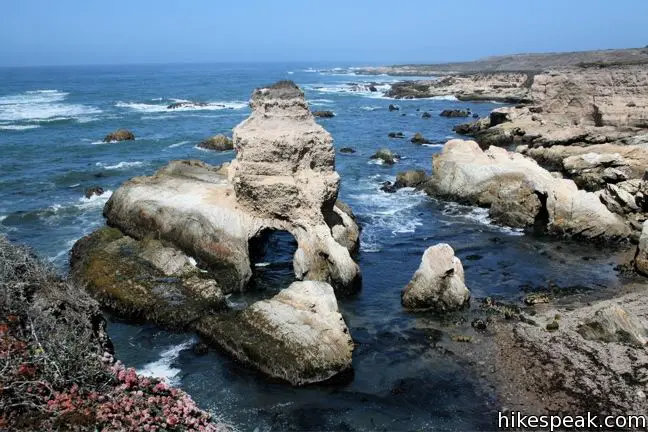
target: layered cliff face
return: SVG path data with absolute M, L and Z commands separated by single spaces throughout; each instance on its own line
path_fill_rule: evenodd
M 598 69 L 591 68 L 563 71 L 536 75 L 531 88 L 531 97 L 536 105 L 542 106 L 547 114 L 569 119 L 574 125 L 629 127 L 648 127 L 648 69 L 644 66 L 627 66 Z

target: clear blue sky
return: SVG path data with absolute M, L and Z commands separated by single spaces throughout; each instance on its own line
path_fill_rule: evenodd
M 648 0 L 463 0 L 403 0 L 399 1 L 365 0 L 120 0 L 4 0 L 0 8 L 0 66 L 65 64 L 260 61 L 327 61 L 343 63 L 389 63 L 467 60 L 489 55 L 523 52 L 560 51 L 648 46 Z

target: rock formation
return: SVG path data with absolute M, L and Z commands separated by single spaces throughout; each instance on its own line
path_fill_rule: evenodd
M 271 299 L 259 301 L 242 311 L 233 314 L 213 315 L 201 321 L 198 327 L 199 333 L 233 355 L 237 359 L 252 365 L 268 375 L 285 380 L 294 385 L 302 385 L 326 380 L 351 369 L 353 342 L 342 316 L 338 311 L 337 302 L 332 288 L 328 283 L 308 281 L 294 283 Z
M 469 117 L 470 115 L 470 111 L 461 110 L 457 109 L 444 109 L 440 114 L 441 117 L 447 117 L 451 118 L 460 117 Z
M 131 140 L 135 140 L 135 135 L 131 131 L 124 129 L 119 129 L 110 133 L 104 137 L 103 142 L 110 143 L 108 142 L 122 141 Z
M 394 153 L 388 148 L 380 148 L 375 154 L 370 157 L 370 159 L 379 161 L 381 163 L 388 165 L 392 165 L 400 159 L 399 155 Z
M 198 144 L 198 147 L 205 149 L 219 151 L 223 151 L 230 150 L 234 149 L 232 140 L 225 135 L 219 134 L 205 140 Z
M 214 167 L 199 161 L 173 161 L 151 176 L 133 178 L 117 189 L 103 209 L 109 227 L 77 242 L 71 261 L 74 276 L 107 307 L 129 317 L 141 317 L 169 326 L 195 328 L 236 356 L 271 375 L 298 384 L 319 381 L 351 368 L 352 343 L 335 303 L 333 292 L 350 293 L 360 288 L 360 271 L 351 256 L 359 247 L 359 229 L 349 208 L 337 200 L 339 176 L 335 170 L 335 156 L 331 135 L 315 122 L 301 91 L 293 82 L 280 82 L 269 87 L 255 90 L 250 101 L 252 114 L 234 129 L 233 138 L 237 158 L 230 164 Z M 271 300 L 259 302 L 240 314 L 219 312 L 224 306 L 223 294 L 245 289 L 252 275 L 249 243 L 269 230 L 288 231 L 298 243 L 293 262 L 296 279 L 322 282 L 295 284 Z M 245 340 L 271 340 L 291 353 L 274 349 L 253 354 Z M 227 335 L 212 325 L 215 321 L 236 330 Z
M 464 282 L 464 271 L 461 262 L 454 254 L 454 250 L 448 244 L 438 244 L 427 249 L 423 255 L 421 264 L 408 285 L 402 292 L 401 299 L 403 306 L 409 309 L 433 309 L 439 311 L 449 311 L 458 309 L 467 304 L 470 298 L 470 292 Z
M 531 159 L 494 146 L 483 151 L 475 141 L 450 140 L 444 147 L 441 153 L 433 157 L 433 174 L 425 189 L 433 195 L 488 207 L 491 217 L 506 225 L 517 227 L 541 226 L 552 234 L 602 240 L 619 240 L 629 236 L 630 230 L 621 218 L 607 209 L 595 194 L 579 190 L 572 180 L 558 179 Z
M 335 117 L 335 113 L 331 111 L 315 111 L 312 113 L 314 117 L 323 118 L 331 118 Z

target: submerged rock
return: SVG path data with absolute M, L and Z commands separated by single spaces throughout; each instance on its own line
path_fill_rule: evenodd
M 390 149 L 386 148 L 381 148 L 373 155 L 369 158 L 374 160 L 378 160 L 387 165 L 392 165 L 399 159 L 398 155 L 393 153 Z
M 85 198 L 89 199 L 93 196 L 99 196 L 103 195 L 104 191 L 103 187 L 97 186 L 92 186 L 92 187 L 85 189 L 84 194 Z
M 421 116 L 424 119 L 428 119 L 432 117 L 432 115 L 428 112 L 423 112 Z
M 339 152 L 342 153 L 349 154 L 356 153 L 356 150 L 350 147 L 342 147 L 344 148 L 340 148 Z
M 324 282 L 307 281 L 294 283 L 271 299 L 259 301 L 242 311 L 231 314 L 207 317 L 198 324 L 198 330 L 203 337 L 215 343 L 239 360 L 252 366 L 272 377 L 287 381 L 293 385 L 302 385 L 324 381 L 351 370 L 352 362 L 353 343 L 347 327 L 339 311 L 332 287 Z
M 167 109 L 190 108 L 200 107 L 204 107 L 208 106 L 208 104 L 204 102 L 186 101 L 182 101 L 180 102 L 176 102 L 172 103 L 167 106 Z
M 444 147 L 441 153 L 433 156 L 433 175 L 425 188 L 429 194 L 463 202 L 489 207 L 490 216 L 506 225 L 517 227 L 542 227 L 552 234 L 578 237 L 594 240 L 618 240 L 628 238 L 630 230 L 620 216 L 609 211 L 595 194 L 579 190 L 573 181 L 556 178 L 532 160 L 516 153 L 510 153 L 498 147 L 492 147 L 484 152 L 475 141 L 450 140 Z
M 119 129 L 110 133 L 104 137 L 103 142 L 125 141 L 128 140 L 135 140 L 135 135 L 130 131 L 126 129 Z
M 429 144 L 432 142 L 428 140 L 419 132 L 418 132 L 411 138 L 411 142 L 415 144 Z
M 331 111 L 315 111 L 312 113 L 314 117 L 325 118 L 331 118 L 335 117 L 335 114 Z
M 400 108 L 398 106 L 391 104 L 390 104 L 388 108 L 390 112 L 393 111 L 398 111 Z
M 225 135 L 220 134 L 205 140 L 198 144 L 198 147 L 209 150 L 224 151 L 233 149 L 233 141 Z
M 427 249 L 424 254 L 419 268 L 410 282 L 402 292 L 401 299 L 403 306 L 409 309 L 432 309 L 440 311 L 449 311 L 459 309 L 468 303 L 470 296 L 470 292 L 464 282 L 464 271 L 461 262 L 454 254 L 454 250 L 448 244 L 439 244 Z
M 405 137 L 403 133 L 404 132 L 390 132 L 388 135 L 389 138 L 396 139 L 401 139 Z
M 471 114 L 467 111 L 455 109 L 444 109 L 440 114 L 440 116 L 445 117 L 467 117 Z

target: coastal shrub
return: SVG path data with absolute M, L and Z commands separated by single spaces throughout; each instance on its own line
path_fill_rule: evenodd
M 27 248 L 10 244 L 4 237 L 0 237 L 0 430 L 92 430 L 113 431 L 134 430 L 157 431 L 216 431 L 227 430 L 224 425 L 212 421 L 210 415 L 198 409 L 188 395 L 160 381 L 139 376 L 112 359 L 110 342 L 104 331 L 104 322 L 97 303 L 83 290 L 58 276 L 49 266 L 41 261 Z

